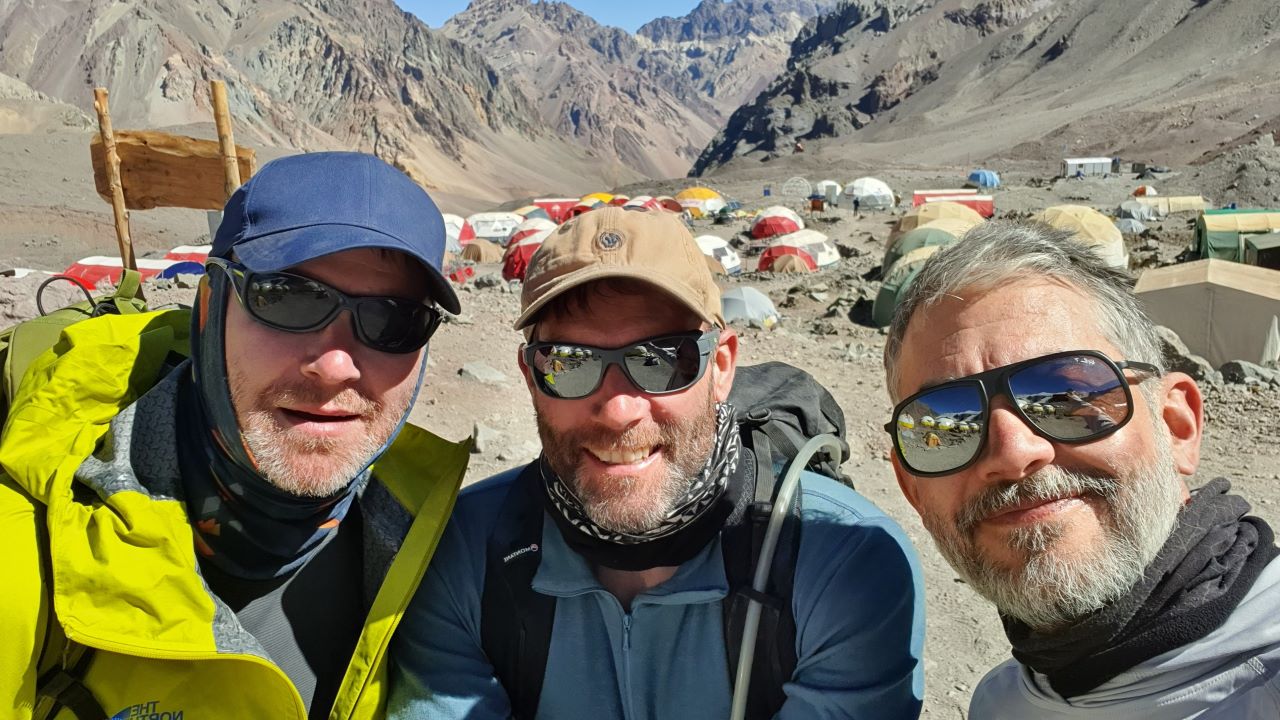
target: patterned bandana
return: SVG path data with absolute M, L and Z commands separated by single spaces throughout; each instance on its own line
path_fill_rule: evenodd
M 693 524 L 711 508 L 724 493 L 730 477 L 738 467 L 741 444 L 732 406 L 726 403 L 716 405 L 716 434 L 708 460 L 682 497 L 659 525 L 648 531 L 638 534 L 630 534 L 607 529 L 593 522 L 588 516 L 581 501 L 567 484 L 547 466 L 545 459 L 540 459 L 539 464 L 545 484 L 547 499 L 554 510 L 553 517 L 558 515 L 576 530 L 595 540 L 622 546 L 642 544 L 668 537 Z

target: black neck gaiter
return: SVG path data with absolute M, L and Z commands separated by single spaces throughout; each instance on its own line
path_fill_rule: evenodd
M 1126 595 L 1069 627 L 1041 634 L 1013 618 L 1001 617 L 1016 660 L 1045 675 L 1054 691 L 1068 699 L 1086 693 L 1144 661 L 1203 638 L 1226 622 L 1269 562 L 1279 554 L 1271 528 L 1260 518 L 1245 516 L 1251 507 L 1241 496 L 1228 494 L 1230 482 L 1219 477 L 1193 493 L 1191 501 L 1181 510 L 1174 531 L 1136 585 Z
M 658 567 L 678 566 L 690 560 L 717 536 L 736 504 L 743 486 L 743 477 L 747 464 L 740 461 L 741 446 L 735 414 L 730 406 L 722 404 L 717 407 L 717 432 L 708 460 L 682 499 L 659 526 L 644 534 L 631 535 L 603 528 L 588 518 L 581 503 L 566 483 L 557 476 L 543 457 L 537 459 L 544 483 L 544 505 L 570 548 L 593 564 L 617 570 L 638 571 Z

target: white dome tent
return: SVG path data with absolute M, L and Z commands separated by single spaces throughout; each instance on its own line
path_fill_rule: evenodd
M 887 184 L 877 178 L 869 177 L 862 177 L 845 186 L 842 202 L 852 206 L 856 200 L 860 209 L 888 209 L 894 207 L 896 203 L 893 191 Z

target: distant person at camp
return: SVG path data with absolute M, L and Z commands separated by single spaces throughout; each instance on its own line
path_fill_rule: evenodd
M 551 235 L 532 260 L 516 325 L 528 338 L 517 359 L 532 398 L 544 453 L 533 462 L 469 487 L 461 495 L 438 552 L 397 633 L 390 718 L 567 718 L 618 719 L 729 718 L 740 645 L 754 651 L 750 685 L 737 685 L 747 718 L 915 718 L 921 710 L 923 602 L 919 564 L 904 532 L 865 498 L 829 477 L 806 471 L 799 475 L 798 508 L 774 491 L 793 487 L 777 469 L 793 458 L 828 422 L 842 433 L 843 416 L 833 398 L 808 375 L 782 364 L 737 368 L 738 337 L 723 321 L 719 292 L 689 231 L 671 214 L 604 208 L 576 218 Z M 763 541 L 771 499 L 777 499 L 782 531 L 774 554 L 753 551 L 753 539 Z M 745 643 L 747 597 L 765 602 L 757 644 Z M 758 560 L 770 558 L 769 583 L 758 593 L 750 585 Z M 835 475 L 843 452 L 833 448 L 810 464 Z
M 312 718 L 377 716 L 386 701 L 386 647 L 398 614 L 429 560 L 464 471 L 468 452 L 405 423 L 426 369 L 426 346 L 445 311 L 458 312 L 458 300 L 439 269 L 445 244 L 442 216 L 426 193 L 402 173 L 375 157 L 353 153 L 314 153 L 271 161 L 231 197 L 212 245 L 195 308 L 99 317 L 70 324 L 54 351 L 35 361 L 17 392 L 0 446 L 0 539 L 4 546 L 5 590 L 0 596 L 0 711 L 4 718 Z
M 804 146 L 801 140 L 797 139 L 794 144 L 794 148 L 793 149 L 794 153 L 804 153 Z
M 1272 530 L 1221 477 L 1189 491 L 1200 458 L 1203 418 L 1201 392 L 1190 376 L 1165 370 L 1158 335 L 1133 295 L 1128 279 L 1072 240 L 1071 234 L 1041 225 L 991 221 L 926 262 L 895 314 L 884 352 L 888 387 L 896 404 L 889 423 L 899 484 L 959 577 L 996 606 L 1012 648 L 1012 659 L 990 671 L 974 691 L 969 717 L 991 720 L 1231 718 L 1248 720 L 1280 717 L 1280 564 Z M 921 442 L 917 419 L 952 420 L 963 432 L 942 432 L 937 447 Z

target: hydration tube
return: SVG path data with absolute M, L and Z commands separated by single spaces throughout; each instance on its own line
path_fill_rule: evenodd
M 758 593 L 764 593 L 771 569 L 774 553 L 783 524 L 791 507 L 799 485 L 799 477 L 811 458 L 821 449 L 828 449 L 832 458 L 839 458 L 841 454 L 840 441 L 832 434 L 820 434 L 808 440 L 789 463 L 774 501 L 751 587 Z M 744 720 L 762 606 L 758 600 L 751 598 L 747 607 L 734 685 L 730 720 Z

